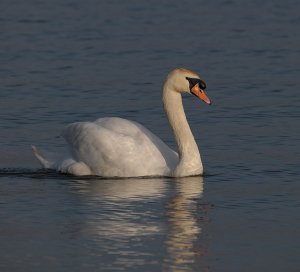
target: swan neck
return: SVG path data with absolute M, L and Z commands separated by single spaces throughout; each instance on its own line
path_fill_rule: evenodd
M 193 135 L 189 125 L 187 121 L 183 106 L 181 94 L 175 91 L 168 86 L 168 84 L 165 84 L 163 92 L 163 102 L 165 111 L 171 127 L 173 131 L 178 148 L 179 158 L 180 156 L 180 161 L 194 161 L 201 162 L 199 151 Z

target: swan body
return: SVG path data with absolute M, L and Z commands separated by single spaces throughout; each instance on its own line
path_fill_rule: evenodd
M 44 168 L 52 168 L 58 171 L 80 176 L 85 175 L 96 175 L 106 177 L 128 177 L 151 176 L 162 176 L 177 177 L 197 175 L 203 174 L 203 168 L 199 150 L 187 121 L 184 111 L 182 103 L 181 93 L 185 92 L 194 94 L 209 104 L 211 103 L 207 96 L 204 94 L 205 84 L 198 75 L 190 70 L 182 69 L 175 69 L 168 76 L 164 85 L 162 98 L 165 111 L 174 134 L 178 147 L 178 152 L 173 151 L 159 138 L 146 128 L 139 123 L 116 117 L 112 117 L 100 118 L 93 122 L 79 122 L 68 125 L 62 133 L 70 148 L 71 154 L 71 158 L 65 159 L 61 161 L 51 161 L 43 157 L 35 146 L 32 151 Z

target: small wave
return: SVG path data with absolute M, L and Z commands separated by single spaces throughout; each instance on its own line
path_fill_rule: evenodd
M 73 179 L 80 180 L 110 180 L 108 179 L 117 180 L 125 180 L 130 179 L 130 180 L 134 179 L 138 180 L 151 179 L 168 179 L 172 180 L 172 177 L 156 176 L 152 176 L 130 177 L 105 177 L 90 175 L 92 176 L 75 176 L 65 173 L 58 172 L 54 170 L 50 169 L 38 169 L 18 168 L 0 168 L 0 178 L 3 177 L 27 178 L 42 179 L 48 179 L 71 180 L 75 180 Z M 208 177 L 221 175 L 221 173 L 211 173 L 205 172 L 203 177 Z
M 55 171 L 46 169 L 37 169 L 17 168 L 3 168 L 1 169 L 0 170 L 0 177 L 18 177 L 25 178 L 23 177 L 32 178 L 43 178 L 56 177 L 54 178 L 64 177 L 64 175 L 60 174 Z
M 3 177 L 29 178 L 44 179 L 75 180 L 73 179 L 80 180 L 104 180 L 111 179 L 115 180 L 120 179 L 131 179 L 133 178 L 115 177 L 105 177 L 90 175 L 92 176 L 76 176 L 66 173 L 57 172 L 57 171 L 50 169 L 38 169 L 18 168 L 0 168 L 0 178 Z M 139 179 L 152 178 L 156 178 L 154 177 L 135 177 L 135 179 Z M 163 177 L 158 177 L 161 178 Z
M 58 172 L 54 170 L 50 169 L 38 169 L 18 168 L 0 168 L 0 178 L 3 177 L 27 178 L 40 179 L 47 179 L 68 180 L 99 180 L 105 179 L 107 178 L 96 176 L 79 176 L 79 177 L 65 173 Z

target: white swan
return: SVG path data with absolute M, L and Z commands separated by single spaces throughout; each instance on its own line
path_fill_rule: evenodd
M 44 168 L 51 168 L 61 172 L 69 173 L 77 176 L 88 175 L 96 175 L 106 177 L 162 176 L 177 177 L 199 175 L 203 175 L 203 166 L 198 148 L 186 118 L 183 107 L 181 93 L 191 93 L 198 97 L 208 104 L 212 104 L 204 92 L 206 85 L 195 72 L 185 69 L 175 69 L 168 76 L 163 87 L 163 93 L 162 97 L 164 108 L 175 137 L 178 148 L 178 153 L 172 150 L 160 139 L 143 126 L 135 122 L 120 118 L 115 117 L 105 118 L 101 118 L 93 122 L 80 122 L 71 124 L 67 126 L 63 133 L 64 137 L 68 143 L 71 150 L 72 158 L 54 162 L 50 161 L 42 156 L 35 146 L 32 151 Z

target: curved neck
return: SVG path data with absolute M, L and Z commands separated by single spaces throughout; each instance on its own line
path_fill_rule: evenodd
M 168 86 L 168 82 L 165 83 L 163 90 L 163 99 L 164 108 L 175 137 L 176 142 L 178 147 L 179 159 L 179 163 L 176 168 L 175 172 L 185 172 L 187 171 L 194 172 L 190 174 L 203 174 L 198 172 L 202 170 L 202 164 L 199 151 L 193 135 L 189 125 L 187 121 L 182 102 L 182 98 L 180 93 L 175 91 Z M 198 173 L 194 173 L 195 171 Z

